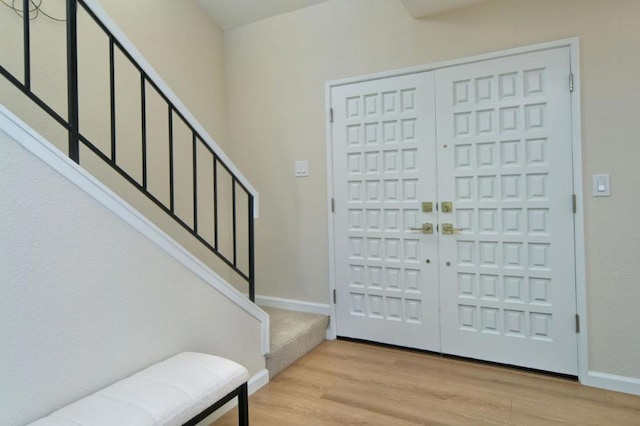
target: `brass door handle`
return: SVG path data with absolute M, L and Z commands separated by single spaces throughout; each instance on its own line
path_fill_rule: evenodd
M 450 235 L 456 233 L 458 233 L 462 231 L 462 229 L 453 227 L 453 224 L 449 223 L 443 223 L 442 226 L 442 234 Z
M 414 231 L 419 231 L 425 234 L 433 234 L 433 224 L 431 223 L 423 223 L 421 227 L 410 227 L 409 230 Z

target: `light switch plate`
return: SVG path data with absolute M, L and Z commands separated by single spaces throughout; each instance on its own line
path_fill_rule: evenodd
M 309 174 L 308 160 L 304 160 L 302 161 L 295 161 L 295 165 L 294 176 L 297 177 L 307 177 Z
M 603 196 L 610 196 L 610 175 L 606 174 L 598 174 L 593 176 L 593 195 L 598 197 Z

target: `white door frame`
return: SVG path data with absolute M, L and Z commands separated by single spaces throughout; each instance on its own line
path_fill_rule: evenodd
M 327 152 L 328 217 L 329 249 L 329 300 L 333 302 L 333 295 L 336 288 L 334 223 L 332 210 L 333 188 L 333 170 L 332 135 L 330 118 L 330 109 L 332 104 L 331 89 L 337 86 L 422 72 L 508 56 L 568 46 L 570 54 L 570 68 L 573 75 L 573 92 L 571 98 L 571 113 L 573 168 L 573 183 L 577 206 L 577 211 L 574 216 L 575 242 L 576 309 L 580 319 L 580 332 L 578 336 L 578 377 L 581 383 L 589 382 L 588 359 L 588 344 L 586 286 L 583 191 L 582 175 L 581 103 L 579 59 L 579 38 L 575 37 L 566 39 L 516 48 L 453 60 L 423 65 L 327 82 L 325 88 L 327 118 L 326 122 Z M 336 305 L 330 302 L 330 329 L 327 337 L 332 339 L 336 338 Z M 569 85 L 569 76 L 567 76 L 567 85 Z

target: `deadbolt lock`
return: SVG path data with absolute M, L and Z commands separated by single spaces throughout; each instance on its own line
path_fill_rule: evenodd
M 448 213 L 453 211 L 453 203 L 451 202 L 442 202 L 441 205 L 441 209 L 443 213 Z
M 423 223 L 421 227 L 413 227 L 409 228 L 410 230 L 415 231 L 419 231 L 425 234 L 433 234 L 433 224 L 431 223 Z
M 450 223 L 443 223 L 442 226 L 442 234 L 450 235 L 456 233 L 460 232 L 462 230 L 459 228 L 454 228 L 452 224 Z
M 433 210 L 433 203 L 431 202 L 422 202 L 422 212 L 425 213 L 431 213 Z

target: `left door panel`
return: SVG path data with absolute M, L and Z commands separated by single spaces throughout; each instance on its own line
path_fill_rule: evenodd
M 337 305 L 337 335 L 408 347 L 440 351 L 438 299 L 438 261 L 436 223 L 436 183 L 434 77 L 432 71 L 335 87 L 331 91 L 334 119 L 332 133 L 335 210 L 334 216 Z M 423 224 L 433 224 L 434 233 L 422 232 Z M 434 204 L 430 213 L 428 208 L 429 201 Z

